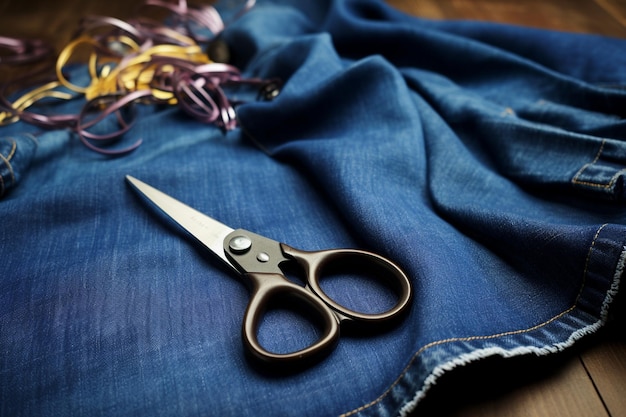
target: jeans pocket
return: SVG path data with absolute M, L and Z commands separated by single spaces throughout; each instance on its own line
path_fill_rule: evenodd
M 534 189 L 570 192 L 585 198 L 596 198 L 606 200 L 626 200 L 623 184 L 626 171 L 626 142 L 620 140 L 575 132 L 540 123 L 508 117 L 498 119 L 492 118 L 488 121 L 483 122 L 482 132 L 489 131 L 493 134 L 482 136 L 483 145 L 491 157 L 500 173 L 520 184 Z
M 624 149 L 626 146 L 623 142 L 609 139 L 602 139 L 598 146 L 598 150 L 594 157 L 582 166 L 576 173 L 571 180 L 572 185 L 578 189 L 590 191 L 608 198 L 616 200 L 622 200 L 626 199 L 626 194 L 624 191 L 624 177 L 626 173 L 626 164 L 624 161 Z

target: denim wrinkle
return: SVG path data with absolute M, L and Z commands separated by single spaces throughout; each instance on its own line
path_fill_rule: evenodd
M 377 0 L 258 0 L 254 8 L 227 28 L 222 35 L 246 76 L 282 78 L 281 94 L 272 101 L 251 101 L 246 92 L 235 91 L 239 128 L 226 133 L 186 117 L 174 108 L 143 108 L 125 140 L 143 139 L 143 145 L 127 156 L 113 159 L 90 151 L 70 131 L 43 131 L 18 123 L 0 129 L 0 296 L 0 416 L 371 416 L 397 416 L 410 414 L 442 375 L 491 356 L 555 356 L 614 319 L 613 308 L 626 264 L 625 154 L 624 125 L 626 85 L 626 41 L 472 21 L 440 21 L 410 17 Z M 374 334 L 343 334 L 334 352 L 316 365 L 289 375 L 274 375 L 251 366 L 241 342 L 241 323 L 249 297 L 247 287 L 168 219 L 132 192 L 123 179 L 128 173 L 230 226 L 248 229 L 304 250 L 355 247 L 376 251 L 396 261 L 409 275 L 415 292 L 409 313 L 398 325 Z M 311 326 L 285 316 L 285 328 L 271 315 L 261 337 L 280 347 L 298 346 L 310 339 Z M 385 303 L 349 280 L 334 287 L 353 301 L 370 303 L 374 311 Z M 79 102 L 70 100 L 61 111 L 78 111 Z M 73 79 L 85 76 L 84 67 L 71 68 Z

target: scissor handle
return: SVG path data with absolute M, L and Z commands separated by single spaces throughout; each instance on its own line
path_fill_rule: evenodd
M 408 306 L 412 297 L 412 287 L 409 279 L 399 266 L 392 261 L 382 256 L 372 252 L 355 249 L 333 249 L 317 251 L 302 251 L 281 243 L 281 249 L 286 256 L 293 259 L 303 267 L 306 273 L 308 286 L 321 300 L 339 315 L 341 320 L 367 324 L 384 324 L 401 316 Z M 383 273 L 376 277 L 381 283 L 393 287 L 398 295 L 397 303 L 387 310 L 379 313 L 366 313 L 353 310 L 340 304 L 326 294 L 320 285 L 320 281 L 324 275 L 325 270 L 343 264 L 358 265 L 360 270 L 372 268 Z
M 274 364 L 297 362 L 302 363 L 313 361 L 330 352 L 338 342 L 339 336 L 339 321 L 336 315 L 320 299 L 303 287 L 289 281 L 281 274 L 269 273 L 248 273 L 246 275 L 252 285 L 252 295 L 244 316 L 243 329 L 243 341 L 245 346 L 254 357 L 265 363 Z M 257 336 L 261 321 L 266 310 L 274 302 L 279 305 L 283 305 L 288 300 L 297 301 L 298 305 L 306 307 L 319 317 L 311 317 L 321 321 L 323 333 L 316 342 L 303 349 L 287 353 L 277 353 L 266 350 L 259 342 Z
M 337 343 L 339 336 L 340 323 L 345 321 L 372 325 L 386 323 L 400 316 L 409 304 L 412 292 L 409 279 L 395 263 L 375 253 L 353 249 L 338 249 L 318 251 L 302 251 L 254 233 L 239 228 L 224 238 L 224 252 L 231 263 L 245 278 L 251 289 L 251 298 L 245 313 L 242 333 L 245 346 L 252 355 L 263 362 L 271 364 L 302 362 L 318 358 L 331 351 Z M 381 276 L 376 278 L 393 287 L 399 295 L 398 300 L 393 307 L 381 313 L 362 313 L 348 308 L 336 302 L 323 291 L 320 285 L 320 281 L 328 267 L 359 264 L 359 272 L 363 266 L 382 272 Z M 310 318 L 321 323 L 323 333 L 315 343 L 303 349 L 287 353 L 270 352 L 259 343 L 257 335 L 265 312 L 271 305 L 278 306 L 285 306 L 290 299 L 316 316 Z M 303 287 L 287 279 L 281 269 L 281 264 L 295 262 L 305 270 L 307 285 Z

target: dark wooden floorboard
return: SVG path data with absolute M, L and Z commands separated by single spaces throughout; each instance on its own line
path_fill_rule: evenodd
M 626 27 L 626 1 L 622 0 L 594 0 L 596 4 L 597 4 L 605 10 L 618 22 L 624 27 Z
M 597 0 L 607 3 L 611 2 L 612 10 L 607 6 L 603 7 L 592 0 L 579 1 L 563 0 L 463 0 L 389 0 L 388 2 L 401 10 L 414 15 L 431 18 L 466 19 L 501 22 L 557 30 L 599 34 L 618 37 L 626 37 L 626 27 L 614 16 L 622 13 L 626 8 L 623 1 L 611 0 Z
M 626 338 L 623 331 L 616 330 L 606 335 L 602 342 L 589 348 L 581 353 L 581 360 L 590 378 L 593 382 L 601 399 L 605 405 L 611 416 L 626 416 Z

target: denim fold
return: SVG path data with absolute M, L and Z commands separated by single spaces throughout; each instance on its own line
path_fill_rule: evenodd
M 626 263 L 626 212 L 623 179 L 626 168 L 623 118 L 626 107 L 626 42 L 616 39 L 479 22 L 420 19 L 406 15 L 377 0 L 259 0 L 253 9 L 229 26 L 222 37 L 245 76 L 281 78 L 281 93 L 271 101 L 247 100 L 236 108 L 239 127 L 229 132 L 192 120 L 173 107 L 145 108 L 123 140 L 144 142 L 131 154 L 113 158 L 92 152 L 70 131 L 41 131 L 20 123 L 0 128 L 0 213 L 4 219 L 0 232 L 0 415 L 5 416 L 389 416 L 410 414 L 442 375 L 489 357 L 555 356 L 608 323 Z M 248 360 L 241 339 L 242 320 L 249 297 L 247 288 L 177 227 L 147 205 L 123 180 L 128 173 L 234 228 L 244 228 L 305 250 L 354 247 L 375 251 L 397 262 L 409 275 L 415 294 L 405 320 L 380 332 L 344 332 L 335 350 L 320 363 L 287 375 L 261 371 Z M 290 346 L 306 343 L 312 330 L 287 316 L 269 316 L 261 339 Z M 387 303 L 350 281 L 333 283 L 333 290 L 376 310 Z M 69 102 L 63 111 L 79 110 L 79 102 Z

